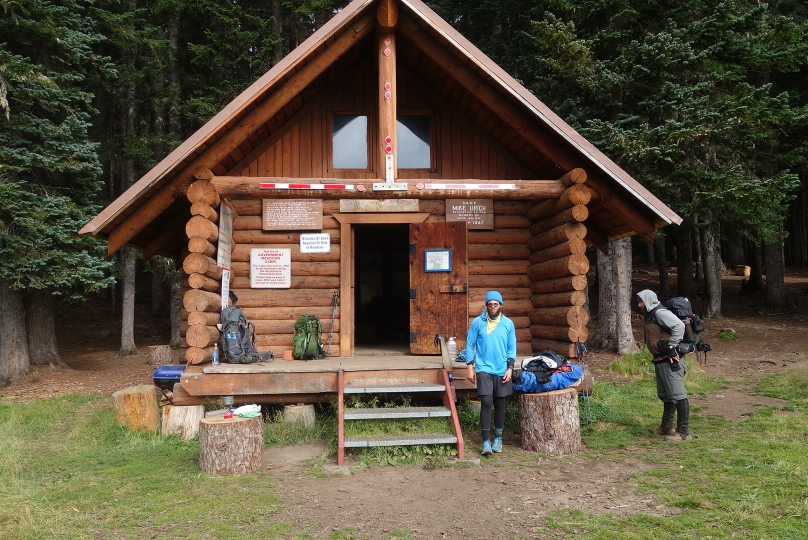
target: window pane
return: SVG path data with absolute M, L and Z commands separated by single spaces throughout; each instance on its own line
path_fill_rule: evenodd
M 401 169 L 431 169 L 429 115 L 402 115 L 397 117 L 397 131 L 398 143 L 397 166 Z
M 363 115 L 332 115 L 332 162 L 334 168 L 343 169 L 368 169 L 368 117 Z

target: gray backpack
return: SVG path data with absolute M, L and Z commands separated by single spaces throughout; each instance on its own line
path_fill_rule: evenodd
M 220 349 L 226 362 L 234 364 L 248 364 L 260 361 L 261 357 L 255 346 L 255 328 L 253 324 L 248 322 L 241 309 L 236 306 L 231 306 L 222 311 L 220 318 L 221 330 Z

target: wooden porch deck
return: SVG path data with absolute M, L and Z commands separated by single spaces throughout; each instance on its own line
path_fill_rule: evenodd
M 339 357 L 308 361 L 275 359 L 269 362 L 244 365 L 237 364 L 203 365 L 188 366 L 183 373 L 179 385 L 175 386 L 174 399 L 176 404 L 191 404 L 228 395 L 233 395 L 237 403 L 297 403 L 328 402 L 338 391 L 338 373 L 344 371 L 345 385 L 383 386 L 407 384 L 441 384 L 443 367 L 440 355 L 422 356 L 400 355 Z M 455 363 L 452 370 L 456 390 L 469 390 L 476 387 L 465 380 L 466 366 L 461 363 Z

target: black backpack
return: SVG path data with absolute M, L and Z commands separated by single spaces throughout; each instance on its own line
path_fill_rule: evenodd
M 665 302 L 664 307 L 670 311 L 680 319 L 685 324 L 685 330 L 683 338 L 679 345 L 679 350 L 682 355 L 690 353 L 706 352 L 711 350 L 710 344 L 702 340 L 699 334 L 706 329 L 706 322 L 693 312 L 691 303 L 687 297 L 675 297 Z
M 325 358 L 325 353 L 323 343 L 321 338 L 322 330 L 322 326 L 318 317 L 314 315 L 302 315 L 296 322 L 294 326 L 295 333 L 293 339 L 293 357 L 296 359 L 308 360 Z
M 222 311 L 220 318 L 221 330 L 220 349 L 226 362 L 234 364 L 248 364 L 260 361 L 261 357 L 255 346 L 255 328 L 253 324 L 248 322 L 241 309 L 236 306 L 231 306 Z
M 528 371 L 534 373 L 536 380 L 539 384 L 544 384 L 550 381 L 553 374 L 557 372 L 563 365 L 567 364 L 567 359 L 550 350 L 542 350 L 532 357 L 523 361 L 521 370 L 518 376 L 521 376 L 521 371 Z

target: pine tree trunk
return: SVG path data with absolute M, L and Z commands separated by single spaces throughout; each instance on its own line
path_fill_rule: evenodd
M 665 246 L 665 234 L 659 230 L 657 230 L 655 236 L 653 246 L 656 253 L 656 262 L 659 276 L 660 288 L 660 297 L 670 297 L 670 283 L 668 271 L 668 264 Z
M 589 348 L 604 350 L 617 350 L 616 321 L 616 295 L 615 291 L 616 283 L 610 256 L 597 251 L 598 298 L 598 313 L 597 326 L 587 342 Z M 609 254 L 613 252 L 613 244 L 609 242 Z
M 25 316 L 23 297 L 21 291 L 11 289 L 5 281 L 0 280 L 0 384 L 15 382 L 30 373 L 30 363 L 26 333 Z
M 752 250 L 750 282 L 752 290 L 763 291 L 765 287 L 763 276 L 763 244 L 750 246 Z
M 165 270 L 162 264 L 160 264 L 156 257 L 151 260 L 152 262 L 151 298 L 151 314 L 158 317 L 163 311 L 164 307 L 164 294 L 165 279 L 164 281 Z
M 778 231 L 772 240 L 764 245 L 766 276 L 765 288 L 766 306 L 770 309 L 783 309 L 786 305 L 786 294 L 784 282 L 784 266 L 783 245 L 781 233 Z
M 692 225 L 686 218 L 678 232 L 677 251 L 677 292 L 679 296 L 693 297 L 694 288 L 693 275 L 692 229 Z
M 282 27 L 282 23 L 281 0 L 271 0 L 271 11 L 273 19 L 273 32 L 278 38 L 282 38 L 283 34 Z M 278 39 L 275 48 L 273 56 L 273 65 L 278 64 L 284 57 L 284 39 Z
M 170 309 L 171 333 L 170 344 L 180 344 L 181 340 L 180 331 L 182 303 L 182 296 L 183 294 L 181 282 L 181 270 L 173 270 L 176 274 L 171 281 L 171 296 Z
M 124 270 L 122 302 L 121 346 L 118 357 L 136 354 L 139 353 L 135 344 L 134 331 L 134 309 L 135 287 L 136 258 L 137 254 L 136 249 L 126 246 L 122 250 L 122 255 Z
M 610 242 L 610 260 L 612 264 L 615 278 L 615 321 L 617 348 L 618 353 L 625 354 L 636 352 L 638 348 L 632 332 L 630 303 L 632 292 L 631 276 L 632 272 L 632 254 L 631 237 L 621 239 Z
M 718 224 L 706 218 L 702 232 L 702 241 L 705 276 L 705 293 L 702 314 L 702 318 L 721 318 L 721 310 L 723 267 L 720 250 Z
M 742 265 L 746 265 L 746 258 L 744 252 L 744 244 L 742 239 L 736 235 L 734 235 L 727 239 L 724 247 L 725 261 L 729 269 L 734 269 L 738 266 Z
M 54 299 L 51 289 L 32 289 L 27 296 L 25 304 L 26 324 L 29 355 L 31 365 L 49 365 L 52 369 L 58 366 L 71 368 L 60 358 L 55 330 Z

